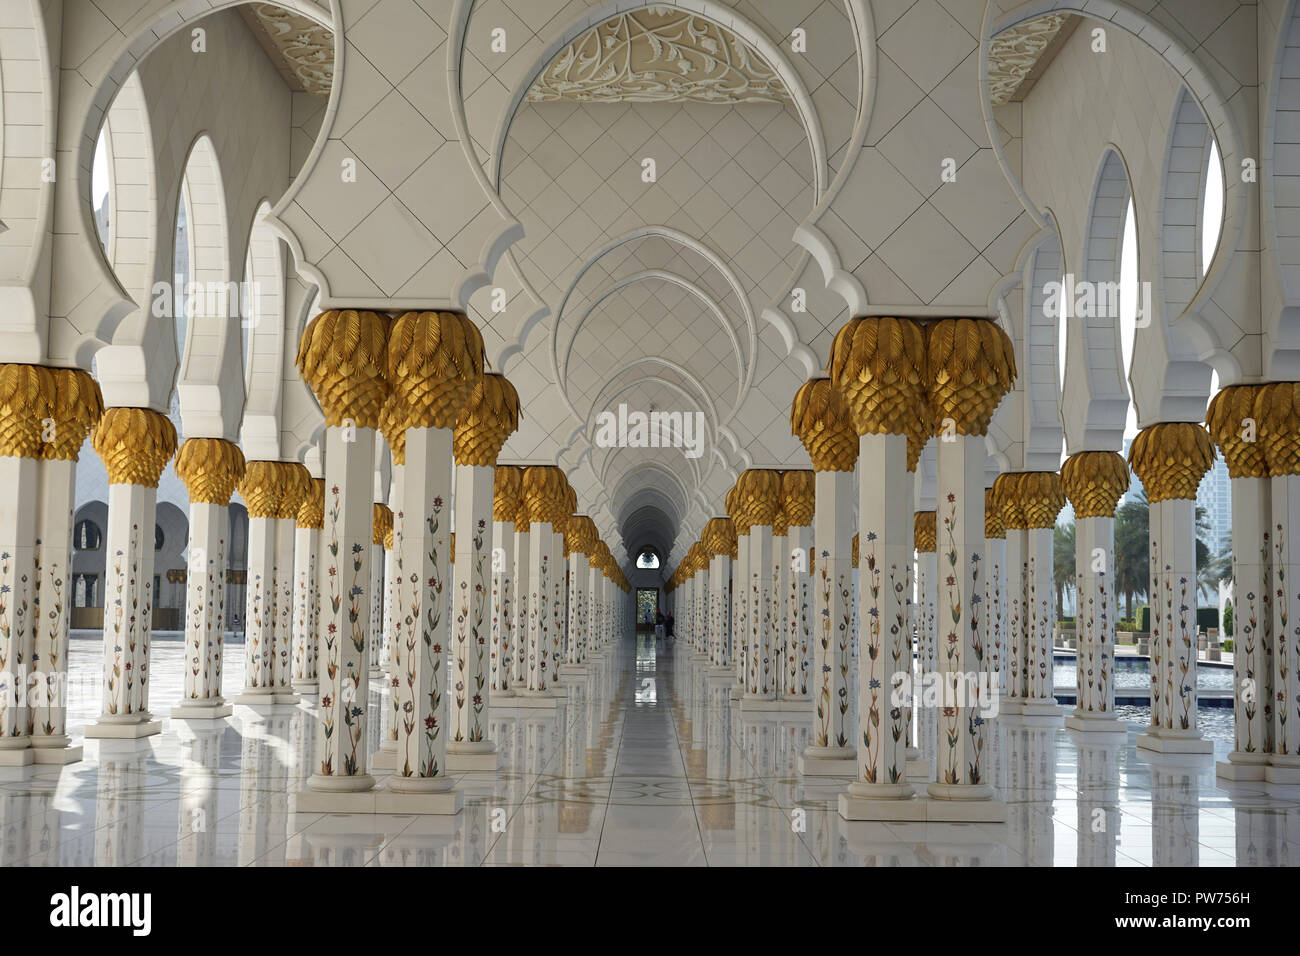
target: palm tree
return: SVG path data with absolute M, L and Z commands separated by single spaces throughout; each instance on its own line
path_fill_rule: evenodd
M 1116 512 L 1115 535 L 1116 592 L 1125 594 L 1126 606 L 1126 617 L 1131 620 L 1133 613 L 1133 596 L 1145 594 L 1149 587 L 1149 532 L 1150 506 L 1147 494 L 1143 491 L 1123 502 Z M 1227 551 L 1228 573 L 1223 575 L 1218 568 L 1219 559 L 1211 560 L 1211 552 L 1204 539 L 1209 536 L 1211 529 L 1205 509 L 1198 505 L 1195 510 L 1197 589 L 1199 596 L 1208 597 L 1216 592 L 1220 579 L 1230 575 L 1231 551 Z
M 1067 524 L 1057 524 L 1054 529 L 1053 577 L 1057 600 L 1057 620 L 1064 618 L 1064 595 L 1067 590 L 1073 587 L 1076 579 L 1076 531 L 1074 521 Z
M 1117 510 L 1114 528 L 1114 556 L 1115 568 L 1114 585 L 1116 592 L 1125 594 L 1125 616 L 1128 621 L 1133 619 L 1133 595 L 1145 595 L 1149 587 L 1150 546 L 1149 541 L 1149 503 L 1144 492 L 1123 501 Z

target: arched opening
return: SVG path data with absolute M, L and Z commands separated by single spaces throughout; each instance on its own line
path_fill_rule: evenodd
M 1123 218 L 1118 264 L 1119 286 L 1119 326 L 1123 367 L 1126 377 L 1131 378 L 1133 371 L 1133 359 L 1139 297 L 1139 272 L 1137 228 L 1133 200 L 1129 195 Z M 1124 434 L 1125 441 L 1130 440 L 1137 434 L 1137 415 L 1136 404 L 1130 400 L 1127 409 Z

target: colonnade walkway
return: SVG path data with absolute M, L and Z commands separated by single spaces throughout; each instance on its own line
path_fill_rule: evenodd
M 1219 788 L 1211 755 L 1164 757 L 1135 748 L 1137 726 L 1096 743 L 1060 728 L 993 725 L 993 775 L 1008 805 L 1006 824 L 852 823 L 835 811 L 846 780 L 800 778 L 795 761 L 808 742 L 812 715 L 788 712 L 748 713 L 686 648 L 627 634 L 569 684 L 568 697 L 557 710 L 492 707 L 491 734 L 502 752 L 498 771 L 457 774 L 466 805 L 455 817 L 319 814 L 296 811 L 297 797 L 311 771 L 314 716 L 309 704 L 257 712 L 241 707 L 227 721 L 167 722 L 161 735 L 136 741 L 88 740 L 83 763 L 0 769 L 0 865 L 1145 865 L 1300 864 L 1300 795 L 1264 794 L 1261 784 Z M 75 637 L 71 652 L 70 723 L 74 737 L 98 712 L 99 642 Z M 182 642 L 158 640 L 153 647 L 154 692 L 163 702 L 178 694 Z M 371 748 L 379 746 L 383 692 L 373 691 L 370 704 Z M 240 687 L 241 652 L 234 645 L 226 680 Z

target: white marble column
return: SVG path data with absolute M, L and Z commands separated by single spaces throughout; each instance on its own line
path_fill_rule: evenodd
M 513 580 L 511 678 L 511 683 L 517 696 L 526 688 L 528 677 L 528 640 L 530 609 L 530 538 L 531 526 L 526 507 L 521 498 L 514 523 L 513 550 Z
M 393 526 L 393 513 L 382 500 L 382 491 L 377 474 L 375 491 L 377 499 L 374 504 L 370 550 L 370 592 L 374 597 L 369 606 L 369 634 L 367 664 L 370 680 L 379 682 L 383 675 L 382 666 L 388 633 L 385 625 L 387 592 L 385 539 Z
M 787 540 L 786 630 L 783 698 L 805 704 L 811 701 L 814 678 L 812 672 L 812 648 L 815 619 L 813 615 L 812 582 L 815 571 L 815 556 L 813 552 L 813 530 L 811 524 L 791 524 L 788 529 Z
M 491 656 L 491 688 L 493 700 L 514 696 L 512 672 L 514 609 L 514 518 L 518 502 L 519 469 L 498 465 L 494 471 L 494 489 L 492 541 L 491 624 L 492 645 Z
M 149 711 L 150 649 L 152 623 L 157 481 L 176 448 L 175 430 L 169 419 L 155 411 L 136 408 L 108 408 L 95 433 L 94 446 L 106 465 L 109 480 L 108 527 L 104 542 L 107 559 L 104 594 L 104 678 L 103 710 L 97 721 L 85 729 L 85 737 L 135 738 L 159 733 L 162 725 Z
M 453 611 L 452 673 L 448 676 L 451 690 L 451 735 L 448 741 L 449 762 L 452 770 L 491 770 L 496 768 L 496 744 L 487 733 L 487 717 L 490 700 L 491 642 L 490 625 L 491 549 L 494 465 L 457 464 L 455 508 L 458 529 L 452 591 Z
M 567 663 L 572 667 L 580 667 L 585 664 L 589 651 L 587 588 L 589 587 L 590 568 L 587 554 L 580 550 L 571 551 L 570 560 L 568 617 L 568 629 L 569 637 Z
M 233 703 L 249 706 L 274 704 L 275 693 L 276 617 L 276 552 L 278 499 L 281 492 L 281 473 L 276 462 L 250 461 L 238 487 L 248 512 L 248 538 L 246 562 L 244 689 Z
M 710 561 L 709 586 L 710 616 L 709 651 L 711 664 L 723 675 L 730 674 L 730 631 L 732 555 L 728 550 L 712 554 Z M 713 519 L 726 522 L 730 525 L 729 519 Z
M 33 762 L 29 725 L 32 719 L 29 707 L 29 681 L 32 675 L 32 639 L 35 602 L 37 511 L 31 504 L 37 500 L 40 444 L 33 442 L 30 456 L 0 454 L 0 534 L 0 766 L 23 766 Z M 110 559 L 106 581 L 111 588 L 113 563 Z M 110 511 L 110 529 L 114 518 Z
M 1274 454 L 1270 463 L 1270 505 L 1273 551 L 1271 572 L 1275 588 L 1273 606 L 1274 664 L 1272 677 L 1274 702 L 1273 744 L 1264 778 L 1272 784 L 1300 785 L 1300 475 L 1292 463 L 1279 461 L 1282 455 Z M 1195 633 L 1193 629 L 1191 657 L 1195 660 Z M 1294 444 L 1293 433 L 1286 438 Z
M 916 678 L 918 693 L 912 696 L 911 716 L 921 757 L 927 763 L 937 756 L 938 710 L 932 706 L 921 706 L 919 691 L 930 685 L 938 673 L 938 647 L 937 590 L 938 568 L 936 548 L 936 511 L 914 512 L 914 545 L 916 550 L 917 640 Z
M 994 482 L 995 493 L 1001 507 L 1005 533 L 1005 578 L 1006 610 L 1004 668 L 1003 684 L 1006 689 L 999 708 L 1000 716 L 1018 715 L 1028 694 L 1028 630 L 1026 601 L 1027 555 L 1027 536 L 1024 513 L 1016 486 L 1017 474 L 1002 474 Z
M 402 715 L 396 723 L 397 745 L 395 772 L 388 785 L 394 792 L 431 796 L 452 790 L 455 781 L 447 772 L 448 719 L 446 653 L 452 637 L 446 594 L 451 576 L 450 537 L 452 468 L 452 429 L 442 427 L 414 426 L 407 428 L 402 515 L 401 563 L 404 578 L 398 592 L 402 610 L 392 652 L 394 709 Z M 443 812 L 455 812 L 451 805 Z
M 558 649 L 555 630 L 560 622 L 555 604 L 563 595 L 565 569 L 562 554 L 562 540 L 555 530 L 555 522 L 565 521 L 566 487 L 562 472 L 555 466 L 537 466 L 524 469 L 522 484 L 523 497 L 529 513 L 530 523 L 528 538 L 528 624 L 526 636 L 527 678 L 525 686 L 517 689 L 518 694 L 537 700 L 550 700 L 556 696 L 553 680 L 557 666 L 554 656 Z
M 772 592 L 772 563 L 773 539 L 771 525 L 756 522 L 751 528 L 748 540 L 750 551 L 750 576 L 747 629 L 748 633 L 745 700 L 771 700 L 775 694 L 772 660 L 772 639 L 774 630 Z
M 1127 724 L 1114 716 L 1114 688 L 1115 648 L 1114 627 L 1116 612 L 1114 585 L 1114 511 L 1129 482 L 1128 470 L 1117 453 L 1092 451 L 1075 454 L 1062 465 L 1062 484 L 1075 510 L 1075 574 L 1077 599 L 1076 628 L 1077 640 L 1076 707 L 1065 723 L 1069 728 L 1084 731 L 1126 732 Z
M 1027 472 L 1019 475 L 1017 487 L 1026 517 L 1026 585 L 1025 604 L 1028 627 L 1026 638 L 1027 695 L 1021 703 L 1019 715 L 1029 721 L 1055 721 L 1063 715 L 1054 697 L 1053 652 L 1053 634 L 1055 619 L 1054 582 L 1054 530 L 1056 518 L 1064 501 L 1058 474 L 1045 472 Z
M 39 465 L 39 512 L 37 518 L 36 567 L 37 580 L 34 628 L 34 666 L 38 676 L 31 705 L 31 741 L 34 762 L 38 764 L 62 764 L 79 761 L 82 756 L 82 746 L 73 747 L 67 729 L 69 627 L 72 598 L 71 556 L 77 461 L 77 452 L 72 448 L 66 457 L 48 457 Z M 52 446 L 58 455 L 65 453 L 56 445 Z
M 1272 556 L 1270 479 L 1263 477 L 1231 477 L 1233 572 L 1233 666 L 1236 697 L 1234 704 L 1234 744 L 1226 762 L 1217 763 L 1217 774 L 1228 779 L 1261 780 L 1274 745 L 1270 703 L 1274 701 L 1273 680 L 1274 639 L 1272 605 Z
M 907 531 L 908 510 L 897 503 L 911 500 L 913 481 L 907 471 L 907 437 L 903 434 L 867 434 L 861 436 L 858 462 L 859 492 L 860 647 L 858 680 L 857 774 L 840 801 L 841 814 L 851 819 L 866 819 L 878 815 L 871 807 L 879 801 L 904 801 L 915 794 L 907 782 L 907 746 L 905 708 L 911 690 L 906 591 L 912 544 Z
M 383 638 L 379 653 L 379 668 L 381 673 L 387 675 L 391 669 L 391 647 L 396 624 L 395 620 L 399 567 L 399 557 L 396 545 L 399 534 L 396 517 L 404 497 L 404 443 L 400 450 L 391 448 L 392 462 L 389 508 L 393 523 L 384 537 Z
M 319 627 L 319 660 L 320 713 L 316 737 L 314 771 L 308 782 L 309 790 L 333 793 L 371 790 L 374 782 L 368 771 L 366 737 L 369 690 L 367 652 L 369 636 L 370 566 L 373 514 L 373 479 L 375 452 L 372 427 L 357 427 L 350 418 L 347 425 L 327 425 L 324 438 L 325 476 L 324 526 L 321 534 L 320 567 L 321 593 Z M 250 552 L 252 545 L 252 523 L 250 519 Z
M 985 632 L 987 636 L 986 666 L 990 676 L 990 687 L 1000 700 L 1005 696 L 1005 656 L 1006 594 L 1005 590 L 1006 572 L 1006 543 L 1000 503 L 990 487 L 985 490 L 985 542 L 984 546 L 985 574 Z
M 276 595 L 273 682 L 275 704 L 295 705 L 299 699 L 292 687 L 294 639 L 294 602 L 296 557 L 296 515 L 311 481 L 302 465 L 292 465 L 298 472 L 295 488 L 281 503 L 275 523 L 275 564 L 273 570 Z
M 295 519 L 295 553 L 294 562 L 295 588 L 293 601 L 294 629 L 293 671 L 292 686 L 297 693 L 315 696 L 318 690 L 317 665 L 317 627 L 319 610 L 318 551 L 321 530 L 324 520 L 324 479 L 312 478 L 310 489 Z
M 185 650 L 182 700 L 171 712 L 172 718 L 217 719 L 230 715 L 233 709 L 222 696 L 222 674 L 226 620 L 226 575 L 229 551 L 229 499 L 244 471 L 244 458 L 236 445 L 220 439 L 200 438 L 186 440 L 180 449 L 176 463 L 177 475 L 186 483 L 190 499 L 187 581 L 185 611 Z
M 1274 663 L 1277 657 L 1273 626 L 1273 553 L 1270 466 L 1265 450 L 1273 426 L 1266 401 L 1261 410 L 1265 413 L 1262 422 L 1254 410 L 1267 386 L 1230 386 L 1221 390 L 1211 402 L 1206 415 L 1207 428 L 1225 460 L 1230 480 L 1232 575 L 1234 703 L 1234 743 L 1227 760 L 1216 764 L 1217 776 L 1232 780 L 1263 780 L 1273 748 Z
M 853 529 L 854 472 L 850 470 L 823 470 L 816 473 L 816 510 L 814 520 L 815 556 L 813 570 L 814 675 L 813 724 L 812 742 L 801 757 L 800 772 L 806 775 L 836 775 L 857 774 L 856 730 L 849 722 L 851 702 L 850 660 L 852 597 L 850 541 Z
M 1213 743 L 1203 738 L 1198 730 L 1196 697 L 1197 627 L 1195 500 L 1198 484 L 1215 457 L 1208 435 L 1201 426 L 1189 423 L 1161 423 L 1142 430 L 1130 446 L 1129 462 L 1144 484 L 1150 502 L 1152 653 L 1152 724 L 1137 739 L 1138 747 L 1164 753 L 1211 753 Z
M 789 635 L 789 617 L 788 596 L 790 576 L 790 550 L 788 546 L 788 525 L 783 509 L 774 521 L 772 538 L 771 577 L 771 626 L 770 651 L 771 655 L 770 680 L 774 697 L 780 700 L 783 696 Z
M 750 530 L 748 522 L 738 512 L 732 515 L 737 537 L 737 558 L 733 567 L 732 584 L 733 608 L 731 618 L 731 642 L 735 679 L 731 694 L 733 700 L 744 694 L 748 670 L 751 590 L 750 567 L 751 563 Z
M 937 668 L 945 695 L 939 717 L 936 781 L 930 785 L 931 798 L 964 801 L 992 801 L 993 789 L 987 782 L 985 701 L 980 698 L 976 683 L 983 671 L 984 637 L 981 617 L 970 598 L 984 590 L 980 564 L 983 539 L 983 476 L 986 453 L 983 434 L 958 435 L 952 440 L 939 440 L 936 526 L 938 563 L 936 576 Z

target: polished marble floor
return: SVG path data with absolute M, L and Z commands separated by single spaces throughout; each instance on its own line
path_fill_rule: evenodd
M 845 822 L 834 809 L 845 780 L 808 781 L 798 776 L 796 758 L 809 739 L 810 714 L 746 714 L 685 650 L 630 636 L 569 684 L 570 696 L 554 713 L 494 708 L 491 733 L 502 751 L 499 772 L 459 774 L 466 806 L 456 817 L 332 815 L 298 812 L 296 796 L 309 773 L 314 717 L 307 703 L 259 715 L 243 708 L 213 725 L 165 720 L 163 734 L 137 742 L 85 741 L 85 761 L 68 766 L 0 769 L 0 864 L 7 865 L 987 865 L 1300 865 L 1300 794 L 1265 790 L 1263 784 L 1220 789 L 1211 757 L 1161 758 L 1135 748 L 1136 724 L 1122 742 L 1093 743 L 1059 728 L 993 727 L 993 775 L 1007 803 L 1006 824 L 897 824 Z M 76 739 L 98 708 L 98 642 L 89 638 L 72 641 L 71 730 Z M 180 695 L 180 642 L 158 640 L 153 647 L 151 700 L 162 715 Z M 224 678 L 228 693 L 242 685 L 241 648 L 234 645 Z M 371 745 L 377 747 L 382 700 L 372 693 Z M 1228 744 L 1216 741 L 1216 759 L 1223 759 Z

